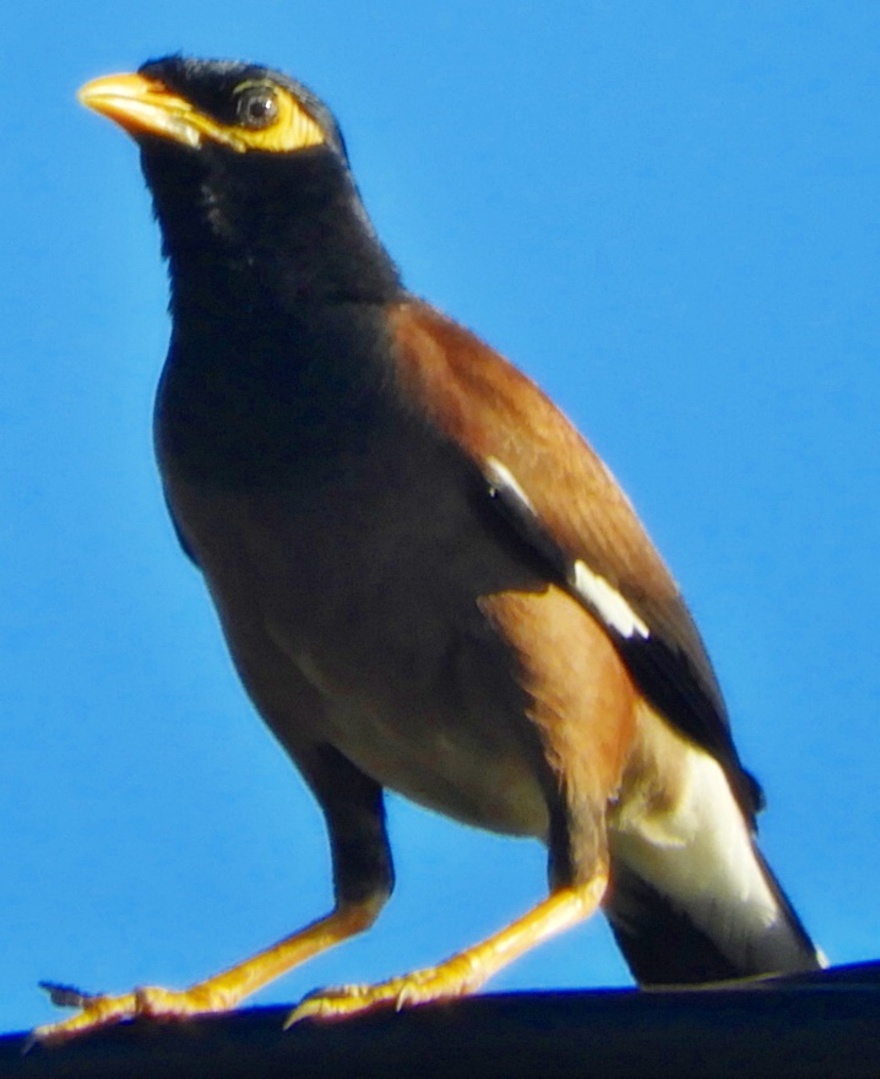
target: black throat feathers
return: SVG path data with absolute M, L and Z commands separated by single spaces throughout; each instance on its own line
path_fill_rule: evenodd
M 197 153 L 157 140 L 143 145 L 142 161 L 162 233 L 171 286 L 172 339 L 157 398 L 156 435 L 160 457 L 192 480 L 220 486 L 286 484 L 299 472 L 332 467 L 334 453 L 355 448 L 382 419 L 387 406 L 388 348 L 382 308 L 403 294 L 398 272 L 371 227 L 343 156 L 325 145 L 294 154 L 234 154 L 205 147 Z

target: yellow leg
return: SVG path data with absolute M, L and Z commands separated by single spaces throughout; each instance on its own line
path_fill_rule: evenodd
M 62 987 L 48 987 L 55 1004 L 78 1006 L 81 1010 L 69 1019 L 36 1028 L 32 1036 L 35 1041 L 53 1041 L 141 1015 L 175 1017 L 223 1011 L 233 1008 L 246 997 L 303 962 L 369 927 L 375 919 L 384 901 L 385 897 L 343 907 L 240 963 L 185 990 L 170 990 L 153 986 L 143 987 L 119 996 L 90 995 Z
M 321 990 L 305 998 L 287 1019 L 286 1028 L 307 1017 L 333 1019 L 390 1005 L 396 1009 L 466 995 L 476 990 L 491 976 L 537 944 L 589 917 L 599 907 L 607 888 L 607 874 L 601 873 L 585 884 L 561 889 L 539 904 L 528 913 L 486 940 L 453 956 L 441 964 L 373 985 L 340 987 Z

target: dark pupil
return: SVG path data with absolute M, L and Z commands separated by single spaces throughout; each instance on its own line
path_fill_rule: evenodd
M 275 93 L 270 89 L 261 89 L 243 94 L 239 101 L 237 110 L 239 119 L 242 123 L 252 128 L 258 128 L 267 126 L 276 118 L 278 109 Z

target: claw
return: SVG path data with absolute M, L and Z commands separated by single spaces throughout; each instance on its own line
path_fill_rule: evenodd
M 100 994 L 89 993 L 70 985 L 43 980 L 38 983 L 39 987 L 48 993 L 51 1003 L 59 1007 L 82 1008 L 86 1006 L 88 1002 Z
M 81 1009 L 68 1019 L 36 1027 L 31 1036 L 31 1042 L 49 1043 L 64 1040 L 73 1035 L 97 1029 L 111 1023 L 133 1019 L 138 1013 L 137 999 L 133 993 L 118 997 L 82 993 L 69 987 L 59 986 L 49 988 L 50 996 L 54 1003 L 69 1007 L 76 1007 Z
M 479 988 L 485 978 L 469 961 L 468 956 L 459 956 L 439 967 L 428 968 L 372 985 L 351 985 L 320 990 L 304 998 L 288 1017 L 284 1025 L 285 1030 L 305 1019 L 333 1020 L 390 1006 L 396 1012 L 438 1001 L 451 999 L 468 994 Z
M 383 1003 L 391 1002 L 392 996 L 385 997 L 381 992 L 389 983 L 379 985 L 349 985 L 320 990 L 306 996 L 290 1014 L 284 1024 L 285 1030 L 307 1018 L 322 1020 L 338 1019 L 357 1012 L 369 1010 Z
M 226 1011 L 237 1002 L 222 985 L 200 984 L 181 991 L 154 986 L 140 987 L 128 993 L 116 996 L 86 993 L 73 987 L 41 982 L 55 1004 L 80 1009 L 68 1019 L 38 1027 L 32 1032 L 32 1041 L 43 1042 L 59 1041 L 115 1023 L 129 1021 L 143 1017 L 154 1019 L 182 1019 L 194 1015 Z

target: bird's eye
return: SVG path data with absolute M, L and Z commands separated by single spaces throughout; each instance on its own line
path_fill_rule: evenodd
M 236 113 L 238 121 L 241 125 L 251 129 L 261 129 L 269 126 L 277 119 L 279 110 L 277 95 L 275 88 L 265 85 L 251 85 L 238 90 L 236 97 Z

